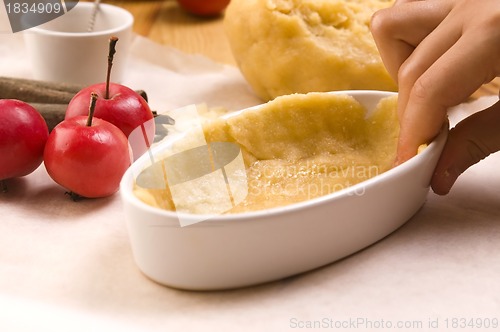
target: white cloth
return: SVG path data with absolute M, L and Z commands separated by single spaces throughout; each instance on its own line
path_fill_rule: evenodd
M 195 292 L 181 291 L 158 285 L 142 275 L 133 261 L 119 195 L 104 199 L 75 202 L 64 196 L 64 191 L 49 178 L 43 166 L 26 177 L 9 181 L 9 193 L 0 195 L 0 331 L 273 331 L 316 330 L 370 331 L 387 329 L 404 331 L 491 330 L 495 329 L 453 328 L 458 319 L 482 319 L 483 326 L 500 317 L 500 155 L 493 155 L 467 171 L 458 181 L 449 196 L 439 197 L 430 192 L 425 206 L 404 226 L 383 240 L 352 256 L 322 268 L 284 280 L 250 288 L 219 292 Z M 204 57 L 188 55 L 138 37 L 134 41 L 129 72 L 125 84 L 148 91 L 152 107 L 161 110 L 202 102 L 231 109 L 238 109 L 259 103 L 236 68 L 214 63 Z M 31 77 L 22 40 L 18 35 L 0 34 L 0 73 L 5 76 Z M 495 101 L 492 96 L 460 107 L 452 114 L 454 121 Z

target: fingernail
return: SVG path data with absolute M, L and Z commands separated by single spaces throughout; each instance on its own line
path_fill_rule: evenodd
M 458 171 L 455 167 L 451 167 L 441 172 L 436 172 L 433 177 L 432 182 L 432 187 L 435 193 L 441 195 L 447 195 L 456 181 L 459 175 Z

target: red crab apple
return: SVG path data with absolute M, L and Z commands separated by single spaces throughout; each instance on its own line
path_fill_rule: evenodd
M 88 112 L 88 102 L 92 93 L 95 92 L 98 97 L 94 117 L 110 122 L 120 129 L 125 135 L 127 139 L 134 130 L 140 130 L 146 128 L 146 137 L 148 142 L 144 144 L 134 144 L 135 142 L 131 142 L 134 158 L 136 159 L 145 152 L 154 139 L 155 128 L 154 126 L 153 113 L 144 98 L 131 89 L 123 85 L 112 83 L 109 84 L 109 94 L 106 93 L 106 82 L 89 86 L 78 92 L 71 100 L 67 108 L 65 116 L 65 120 L 69 119 L 76 116 L 85 116 Z
M 118 127 L 125 135 L 127 139 L 134 130 L 141 130 L 144 134 L 143 138 L 145 142 L 131 142 L 134 158 L 136 159 L 145 152 L 152 142 L 154 138 L 155 130 L 153 113 L 150 108 L 146 100 L 138 93 L 126 86 L 119 84 L 110 82 L 110 76 L 112 64 L 112 59 L 115 52 L 115 46 L 118 39 L 113 37 L 110 40 L 110 52 L 108 64 L 108 75 L 105 83 L 100 83 L 89 86 L 83 89 L 76 94 L 69 103 L 65 115 L 65 119 L 69 119 L 76 116 L 87 116 L 89 102 L 92 93 L 96 93 L 98 97 L 95 107 L 95 117 L 108 121 Z
M 118 190 L 121 179 L 131 162 L 128 140 L 122 131 L 112 124 L 99 118 L 92 118 L 97 98 L 97 94 L 92 94 L 91 105 L 88 116 L 77 116 L 61 122 L 51 131 L 45 147 L 44 156 L 44 162 L 48 173 L 53 180 L 70 191 L 73 197 L 81 197 L 94 198 L 110 196 Z
M 192 14 L 200 16 L 215 16 L 221 14 L 230 2 L 230 0 L 176 0 L 183 9 Z
M 43 159 L 43 152 L 49 133 L 47 125 L 45 121 L 38 111 L 30 105 L 22 101 L 11 99 L 1 99 L 0 105 L 0 189 L 4 190 L 3 180 L 27 175 L 34 171 L 41 163 Z

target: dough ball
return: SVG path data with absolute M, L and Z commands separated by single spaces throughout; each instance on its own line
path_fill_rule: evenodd
M 338 90 L 363 89 L 397 91 L 397 86 L 384 67 L 369 28 L 371 17 L 376 10 L 391 6 L 395 0 L 232 0 L 225 13 L 225 29 L 235 58 L 241 71 L 258 96 L 267 101 L 279 96 L 294 93 L 321 92 Z

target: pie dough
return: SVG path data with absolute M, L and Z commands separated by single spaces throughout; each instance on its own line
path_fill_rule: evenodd
M 225 29 L 234 57 L 243 75 L 259 97 L 266 101 L 273 99 L 278 96 L 294 93 L 321 92 L 356 89 L 396 91 L 397 86 L 384 67 L 369 28 L 371 17 L 375 11 L 392 5 L 394 0 L 232 0 L 226 10 L 224 19 Z
M 193 148 L 189 136 L 175 143 L 171 156 L 187 150 L 191 156 L 176 167 L 183 172 L 192 169 L 192 181 L 178 180 L 181 176 L 162 178 L 164 174 L 173 174 L 166 162 L 159 162 L 156 174 L 161 179 L 149 181 L 156 183 L 165 182 L 165 187 L 153 189 L 135 185 L 134 193 L 147 204 L 169 210 L 176 210 L 195 214 L 234 213 L 253 211 L 283 206 L 312 199 L 344 189 L 382 173 L 391 168 L 395 159 L 399 127 L 396 108 L 397 96 L 382 99 L 374 111 L 367 116 L 367 111 L 352 96 L 323 93 L 309 93 L 282 96 L 258 108 L 246 110 L 234 116 L 209 121 L 204 126 L 203 131 L 207 145 Z M 236 151 L 212 151 L 209 159 L 206 147 L 222 143 L 236 147 Z M 225 152 L 233 154 L 220 166 L 215 157 L 224 159 Z M 234 161 L 238 152 L 242 161 L 239 169 Z M 232 202 L 228 200 L 228 190 L 232 192 Z M 226 182 L 220 177 L 224 168 Z M 214 169 L 201 171 L 202 167 Z

